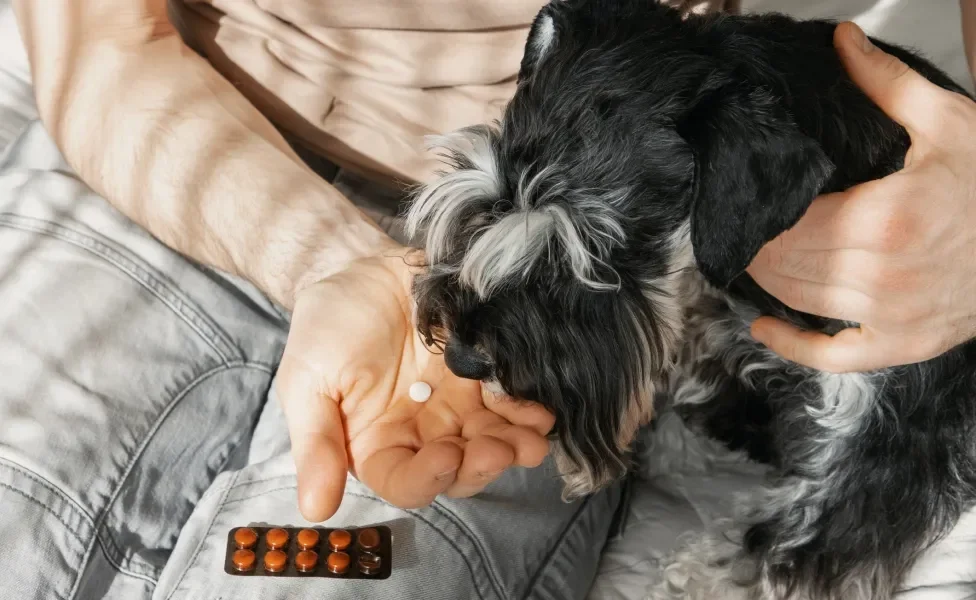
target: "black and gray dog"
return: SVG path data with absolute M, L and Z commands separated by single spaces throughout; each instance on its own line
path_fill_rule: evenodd
M 751 339 L 748 325 L 760 314 L 779 316 L 807 329 L 832 333 L 850 325 L 792 311 L 759 288 L 743 271 L 764 244 L 799 221 L 815 196 L 888 175 L 901 168 L 910 142 L 907 132 L 878 109 L 848 78 L 831 44 L 835 22 L 799 22 L 781 15 L 688 17 L 646 0 L 564 0 L 546 5 L 532 26 L 514 97 L 498 126 L 475 127 L 441 139 L 451 170 L 419 192 L 408 213 L 408 229 L 426 250 L 427 270 L 414 282 L 421 333 L 442 342 L 451 371 L 512 396 L 541 402 L 557 415 L 554 452 L 569 495 L 584 494 L 624 474 L 637 428 L 651 416 L 654 395 L 669 392 L 677 411 L 691 427 L 773 466 L 775 476 L 738 521 L 732 549 L 715 537 L 677 554 L 672 566 L 685 574 L 651 593 L 653 598 L 849 600 L 888 598 L 921 552 L 946 533 L 976 500 L 976 344 L 962 345 L 929 362 L 867 373 L 832 375 L 785 362 Z M 965 93 L 937 68 L 905 49 L 877 43 L 932 81 L 954 92 Z

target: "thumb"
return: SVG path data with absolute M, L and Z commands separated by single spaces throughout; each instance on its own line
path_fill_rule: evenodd
M 890 344 L 867 328 L 851 328 L 845 329 L 832 336 L 820 332 L 803 330 L 793 325 L 771 317 L 761 317 L 752 323 L 751 336 L 771 350 L 786 359 L 818 370 L 831 373 L 863 372 L 902 363 L 901 357 L 893 354 L 901 351 L 897 345 Z
M 310 522 L 320 522 L 329 518 L 337 511 L 342 500 L 348 467 L 344 430 L 338 402 L 319 393 L 315 378 L 287 357 L 283 357 L 276 383 L 276 392 L 286 417 L 291 443 L 291 452 L 296 466 L 299 509 L 303 517 Z
M 850 21 L 837 26 L 834 35 L 834 44 L 849 75 L 868 97 L 873 101 L 890 117 L 906 128 L 912 137 L 929 125 L 924 119 L 933 113 L 932 106 L 940 97 L 938 88 L 896 57 L 881 50 L 870 41 L 861 28 Z

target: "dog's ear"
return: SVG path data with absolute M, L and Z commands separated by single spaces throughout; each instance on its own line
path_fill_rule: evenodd
M 678 132 L 694 147 L 696 158 L 695 190 L 691 214 L 691 239 L 695 257 L 701 272 L 714 286 L 725 287 L 744 271 L 763 245 L 796 224 L 833 173 L 834 166 L 816 141 L 800 132 L 787 111 L 766 91 L 734 86 L 722 87 L 703 97 L 684 118 Z
M 540 11 L 535 18 L 529 32 L 517 80 L 522 81 L 530 77 L 544 57 L 556 43 L 558 35 L 551 7 L 546 6 Z

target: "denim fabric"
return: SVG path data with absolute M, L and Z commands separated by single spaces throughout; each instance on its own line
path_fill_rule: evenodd
M 171 251 L 108 206 L 70 173 L 40 125 L 35 122 L 0 160 L 0 541 L 0 597 L 22 600 L 175 599 L 379 598 L 384 599 L 583 599 L 621 498 L 619 487 L 569 505 L 559 500 L 560 485 L 548 463 L 535 470 L 512 470 L 476 499 L 441 499 L 427 509 L 406 511 L 392 508 L 350 478 L 342 508 L 329 524 L 389 523 L 395 533 L 394 576 L 380 583 L 238 578 L 222 573 L 223 546 L 229 527 L 255 523 L 304 524 L 296 510 L 295 479 L 282 417 L 272 392 L 274 372 L 286 338 L 286 316 L 249 285 L 195 265 Z

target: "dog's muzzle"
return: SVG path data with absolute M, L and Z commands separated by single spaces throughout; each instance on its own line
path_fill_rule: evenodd
M 473 347 L 465 345 L 453 337 L 448 342 L 445 348 L 445 361 L 447 366 L 454 375 L 463 378 L 481 381 L 492 375 L 492 365 L 490 360 Z

